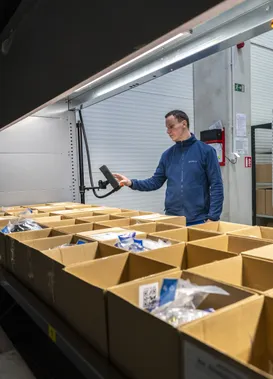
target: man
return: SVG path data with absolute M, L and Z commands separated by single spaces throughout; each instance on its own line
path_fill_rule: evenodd
M 144 180 L 129 179 L 123 175 L 115 174 L 116 179 L 123 185 L 130 187 L 134 190 L 145 191 L 153 191 L 162 187 L 167 179 L 167 186 L 165 204 L 165 211 L 167 215 L 186 216 L 188 226 L 203 223 L 207 221 L 215 221 L 219 220 L 222 210 L 224 197 L 223 190 L 223 183 L 220 168 L 215 150 L 214 148 L 198 140 L 189 130 L 189 119 L 186 113 L 180 110 L 172 110 L 165 117 L 167 132 L 170 137 L 176 144 L 163 153 L 155 173 L 151 178 Z

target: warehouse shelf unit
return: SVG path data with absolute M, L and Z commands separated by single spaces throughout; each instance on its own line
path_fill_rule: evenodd
M 269 219 L 273 219 L 273 216 L 257 214 L 256 194 L 256 189 L 266 187 L 272 187 L 272 183 L 256 183 L 256 165 L 259 163 L 272 163 L 272 150 L 270 149 L 264 148 L 264 138 L 269 142 L 271 148 L 272 134 L 272 124 L 268 123 L 267 124 L 255 125 L 251 127 L 251 144 L 252 166 L 252 225 L 263 224 L 264 220 Z M 262 134 L 260 133 L 262 130 Z
M 89 379 L 127 379 L 122 375 L 110 364 L 108 360 L 95 351 L 70 328 L 48 307 L 29 291 L 15 278 L 10 274 L 1 268 L 0 277 L 0 284 L 16 302 L 30 317 L 40 328 L 75 366 L 81 372 L 83 376 Z

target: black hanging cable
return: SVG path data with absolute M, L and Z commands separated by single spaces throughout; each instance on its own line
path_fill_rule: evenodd
M 91 165 L 91 161 L 89 147 L 85 128 L 81 110 L 80 108 L 79 113 L 80 120 L 82 132 L 84 140 L 85 148 L 87 157 L 88 171 L 90 180 L 91 188 L 95 197 L 100 198 L 106 198 L 118 190 L 116 189 L 114 189 L 109 192 L 106 194 L 102 195 L 98 195 L 96 191 L 96 188 L 94 184 L 93 178 Z

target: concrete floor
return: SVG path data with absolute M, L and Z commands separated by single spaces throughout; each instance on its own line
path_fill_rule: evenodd
M 14 348 L 11 342 L 1 327 L 0 328 L 0 379 L 35 379 L 33 375 L 19 354 Z

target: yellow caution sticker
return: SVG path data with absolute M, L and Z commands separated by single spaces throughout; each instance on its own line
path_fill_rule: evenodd
M 48 325 L 48 335 L 51 340 L 55 343 L 56 343 L 56 339 L 57 335 L 56 330 L 50 325 Z

